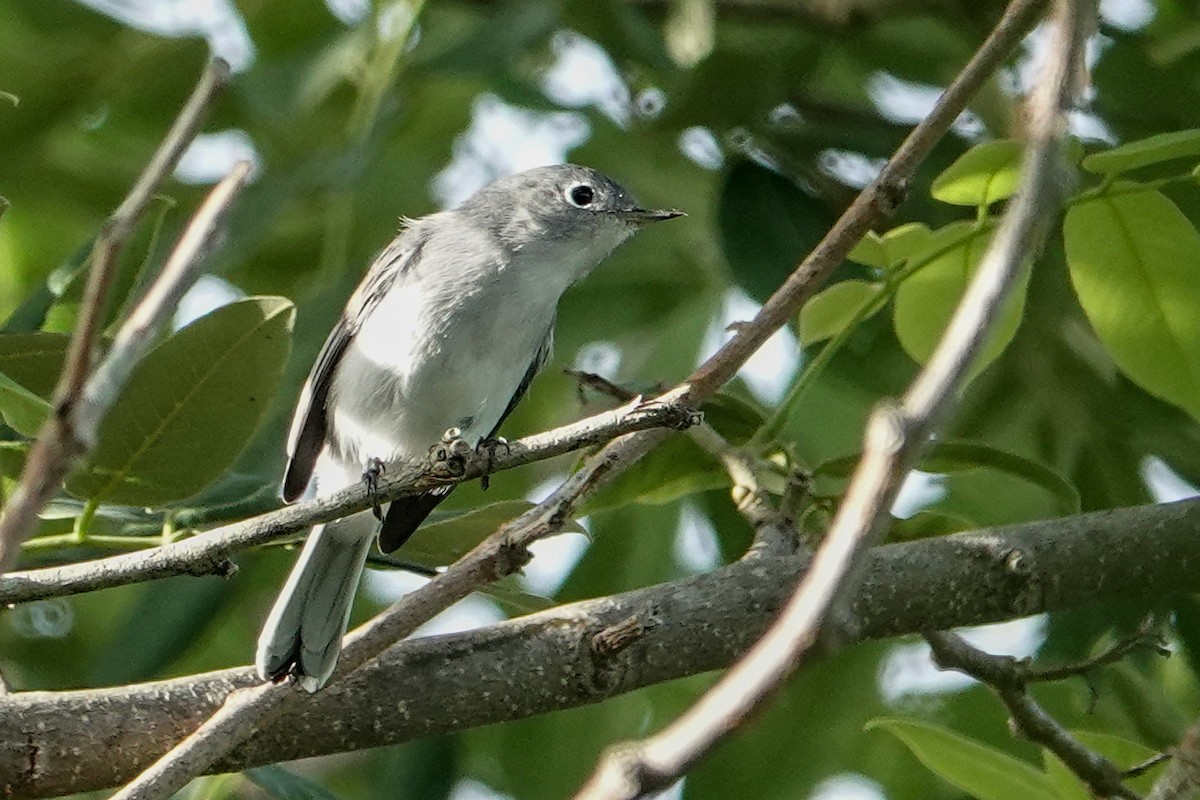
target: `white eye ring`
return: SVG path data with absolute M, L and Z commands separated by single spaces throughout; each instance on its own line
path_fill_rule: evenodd
M 572 185 L 565 190 L 564 195 L 568 202 L 572 205 L 578 208 L 585 208 L 591 205 L 595 199 L 595 190 L 591 185 L 584 183 Z

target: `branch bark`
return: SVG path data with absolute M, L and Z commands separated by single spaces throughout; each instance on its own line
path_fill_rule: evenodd
M 361 483 L 323 499 L 298 503 L 249 519 L 225 525 L 172 544 L 90 561 L 0 575 L 0 605 L 74 594 L 181 574 L 229 576 L 236 568 L 229 558 L 234 552 L 274 541 L 316 524 L 370 508 L 375 499 Z M 633 403 L 546 432 L 526 437 L 497 452 L 487 469 L 491 474 L 608 441 L 619 435 L 657 427 L 685 427 L 697 421 L 694 413 L 676 404 L 666 403 L 645 406 Z M 484 464 L 472 459 L 454 478 L 434 471 L 431 466 L 411 465 L 381 482 L 376 495 L 382 502 L 414 494 L 449 480 L 464 481 L 481 477 Z
M 805 557 L 769 555 L 745 560 L 707 574 L 605 598 L 578 603 L 464 633 L 409 640 L 390 648 L 380 659 L 319 694 L 299 697 L 279 718 L 208 769 L 225 771 L 302 757 L 365 748 L 593 703 L 640 687 L 727 666 L 759 638 L 806 567 Z M 1124 599 L 1200 590 L 1200 500 L 1095 513 L 874 548 L 866 555 L 862 581 L 846 617 L 855 640 L 882 638 L 926 629 L 978 624 Z M 0 795 L 19 797 L 43 797 L 120 785 L 217 709 L 230 692 L 258 683 L 249 667 L 107 690 L 0 694 Z

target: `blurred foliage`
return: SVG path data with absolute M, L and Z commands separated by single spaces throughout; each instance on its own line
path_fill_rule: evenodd
M 109 320 L 118 320 L 234 151 L 254 150 L 258 176 L 231 216 L 187 325 L 160 343 L 105 426 L 99 451 L 73 475 L 24 557 L 27 567 L 97 557 L 273 507 L 291 403 L 323 338 L 370 257 L 395 233 L 398 217 L 422 215 L 511 170 L 565 157 L 611 173 L 648 205 L 683 207 L 690 218 L 639 236 L 563 300 L 554 359 L 502 432 L 510 437 L 551 427 L 596 409 L 555 366 L 592 370 L 639 391 L 684 377 L 740 311 L 770 294 L 983 39 L 1000 3 L 798 3 L 429 0 L 420 9 L 401 3 L 248 0 L 210 5 L 228 17 L 210 38 L 239 68 L 204 128 L 206 137 L 125 248 Z M 1006 313 L 941 447 L 923 466 L 931 491 L 894 530 L 896 539 L 1146 502 L 1155 496 L 1147 465 L 1200 484 L 1200 284 L 1197 186 L 1200 18 L 1181 0 L 1145 0 L 1102 20 L 1094 93 L 1076 134 L 1070 207 Z M 9 490 L 42 414 L 76 313 L 88 247 L 151 153 L 198 75 L 210 47 L 193 29 L 160 36 L 71 0 L 0 0 L 0 195 L 11 204 L 0 222 L 0 489 Z M 934 344 L 1016 184 L 1022 113 L 1012 90 L 1026 71 L 1012 66 L 986 87 L 916 177 L 895 224 L 866 238 L 799 320 L 779 359 L 734 382 L 705 412 L 722 434 L 771 458 L 772 469 L 811 468 L 817 476 L 807 520 L 818 526 L 836 503 L 866 415 L 879 399 L 902 391 Z M 683 798 L 797 798 L 856 775 L 860 790 L 894 798 L 1084 796 L 1058 764 L 1008 735 L 999 706 L 982 690 L 923 689 L 930 666 L 913 666 L 910 644 L 876 643 L 855 647 L 799 675 L 769 710 L 702 762 L 682 786 Z M 236 581 L 184 577 L 16 607 L 0 618 L 0 673 L 16 689 L 68 688 L 145 680 L 246 663 L 259 625 L 294 555 L 279 545 L 241 554 Z M 196 783 L 204 796 L 463 798 L 485 786 L 521 800 L 562 797 L 582 782 L 604 745 L 661 727 L 712 682 L 701 675 L 584 708 L 395 747 Z M 750 539 L 719 465 L 684 438 L 659 450 L 589 503 L 588 544 L 558 586 L 508 584 L 496 596 L 503 613 L 589 597 L 665 581 L 739 557 Z M 1200 707 L 1200 613 L 1189 598 L 1174 606 L 1181 659 L 1130 659 L 1096 679 L 1096 706 L 1082 680 L 1037 687 L 1038 699 L 1100 750 L 1123 760 L 1170 744 Z M 497 476 L 488 495 L 466 485 L 401 557 L 426 569 L 454 558 L 577 462 L 571 456 Z M 1134 624 L 1150 602 L 1052 616 L 1032 631 L 1041 657 L 1069 660 Z M 383 579 L 359 593 L 356 621 L 388 602 Z M 162 0 L 159 27 L 185 3 Z

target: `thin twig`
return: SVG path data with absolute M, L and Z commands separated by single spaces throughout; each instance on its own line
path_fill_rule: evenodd
M 1169 752 L 1161 752 L 1152 756 L 1141 762 L 1122 770 L 1122 775 L 1127 778 L 1137 778 L 1147 773 L 1155 767 L 1171 759 L 1173 755 Z
M 1057 205 L 1061 191 L 1061 141 L 1064 131 L 1064 111 L 1074 96 L 1074 75 L 1084 46 L 1083 1 L 1062 0 L 1052 53 L 1031 103 L 1032 136 L 1024 162 L 1022 184 L 980 266 L 933 355 L 899 405 L 880 407 L 868 422 L 863 456 L 828 534 L 804 578 L 776 622 L 748 654 L 709 692 L 664 730 L 645 740 L 611 749 L 578 797 L 590 800 L 644 797 L 671 785 L 764 702 L 799 664 L 811 657 L 824 626 L 840 615 L 844 598 L 858 587 L 857 565 L 865 549 L 875 539 L 902 479 L 954 402 L 955 392 L 980 349 L 1028 254 L 1036 251 L 1045 235 L 1047 217 Z M 702 367 L 698 381 L 722 380 L 727 370 Z M 1016 2 L 1005 17 L 1024 8 Z
M 687 404 L 711 396 L 808 298 L 867 230 L 896 207 L 906 181 L 966 106 L 967 102 L 1007 55 L 1036 16 L 1042 0 L 1015 0 L 996 30 L 943 96 L 931 116 L 919 125 L 878 178 L 846 212 L 809 258 L 799 267 L 750 324 L 743 327 L 683 385 L 659 398 L 659 402 Z M 367 633 L 349 636 L 335 678 L 368 651 L 377 652 L 461 595 L 461 591 L 477 588 L 504 570 L 479 570 L 481 549 L 490 549 L 496 564 L 521 561 L 525 545 L 516 534 L 543 535 L 565 521 L 561 514 L 581 499 L 578 494 L 614 476 L 662 441 L 662 431 L 625 436 L 607 445 L 549 499 L 514 522 L 516 529 L 507 525 L 423 588 L 403 598 L 367 625 Z M 255 713 L 256 706 L 274 706 L 275 699 L 263 699 L 261 703 L 242 707 L 234 720 L 209 724 L 161 758 L 152 769 L 128 785 L 119 800 L 160 798 L 177 790 L 240 741 L 229 731 Z M 419 609 L 420 617 L 405 615 Z M 262 724 L 266 711 L 256 719 Z
M 230 574 L 235 568 L 228 558 L 233 552 L 275 541 L 313 525 L 367 509 L 378 499 L 382 502 L 416 494 L 434 485 L 479 478 L 485 468 L 492 474 L 611 440 L 621 435 L 657 427 L 682 427 L 696 422 L 694 413 L 667 403 L 647 405 L 632 403 L 561 427 L 512 442 L 485 465 L 479 459 L 466 464 L 459 476 L 435 475 L 430 467 L 415 464 L 392 472 L 373 496 L 361 483 L 324 498 L 298 503 L 159 547 L 84 562 L 0 575 L 0 605 L 74 594 L 181 574 Z
M 217 236 L 235 198 L 246 185 L 252 170 L 251 161 L 240 161 L 212 190 L 189 222 L 161 271 L 122 324 L 111 347 L 83 388 L 83 397 L 76 410 L 76 436 L 88 447 L 94 446 L 99 424 L 115 400 L 131 374 L 174 312 L 180 300 L 198 277 L 199 269 Z
M 736 506 L 757 533 L 777 531 L 781 522 L 779 514 L 766 502 L 759 480 L 760 470 L 770 468 L 751 453 L 734 445 L 718 433 L 712 426 L 706 422 L 689 428 L 689 436 L 704 450 L 722 462 L 732 482 L 731 493 Z M 635 392 L 594 373 L 565 368 L 564 373 L 576 379 L 581 390 L 586 387 L 620 401 L 627 402 L 637 396 Z M 780 542 L 772 541 L 771 546 Z
M 776 330 L 788 322 L 808 299 L 817 292 L 833 269 L 842 263 L 852 247 L 874 226 L 887 218 L 904 198 L 912 176 L 985 82 L 1004 61 L 1037 19 L 1048 0 L 1014 0 L 1007 8 L 989 37 L 942 94 L 933 110 L 908 136 L 871 184 L 859 194 L 817 246 L 767 301 L 752 321 L 739 327 L 736 335 L 689 377 L 693 392 L 705 399 L 731 378 L 750 355 L 757 351 Z
M 1170 655 L 1159 631 L 1157 621 L 1153 615 L 1148 615 L 1130 635 L 1121 638 L 1096 654 L 1080 662 L 1045 668 L 1035 668 L 1019 662 L 1016 666 L 1024 683 L 1057 681 L 1073 677 L 1083 676 L 1104 666 L 1119 662 L 1135 651 L 1144 648 L 1164 657 Z
M 972 646 L 958 635 L 950 632 L 935 632 L 924 635 L 933 650 L 934 659 L 939 667 L 962 672 L 990 686 L 1009 711 L 1014 731 L 1030 741 L 1043 746 L 1053 753 L 1099 797 L 1116 797 L 1134 800 L 1138 796 L 1124 784 L 1122 770 L 1106 758 L 1087 747 L 1073 736 L 1032 698 L 1027 690 L 1029 675 L 1014 658 L 989 654 Z M 1086 670 L 1089 666 L 1085 664 L 1076 668 Z
M 0 575 L 11 568 L 19 555 L 20 546 L 35 526 L 38 514 L 57 489 L 73 462 L 90 448 L 91 440 L 80 436 L 78 413 L 85 385 L 91 375 L 95 350 L 106 313 L 109 290 L 115 277 L 119 253 L 144 212 L 159 184 L 168 176 L 195 135 L 215 96 L 228 80 L 229 66 L 221 59 L 211 61 L 155 154 L 123 202 L 103 225 L 92 251 L 92 262 L 79 313 L 52 404 L 53 411 L 43 425 L 29 455 L 18 484 L 0 516 Z

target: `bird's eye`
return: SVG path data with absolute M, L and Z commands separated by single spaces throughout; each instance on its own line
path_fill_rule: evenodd
M 593 188 L 585 184 L 581 184 L 573 187 L 568 190 L 567 195 L 568 200 L 574 205 L 581 208 L 589 206 L 593 202 L 595 195 Z

